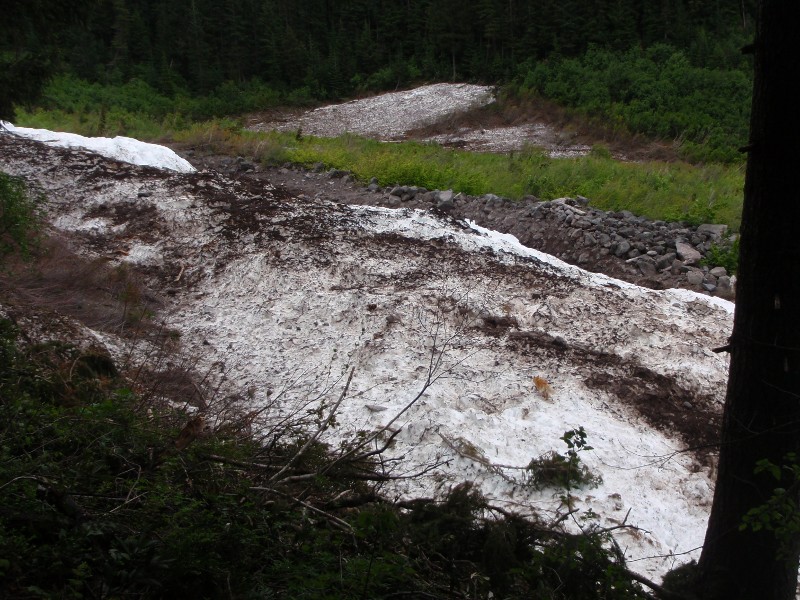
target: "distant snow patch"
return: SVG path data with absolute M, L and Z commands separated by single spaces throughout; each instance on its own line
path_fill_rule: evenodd
M 333 137 L 348 133 L 383 139 L 399 139 L 409 130 L 434 123 L 457 113 L 489 104 L 495 100 L 491 86 L 440 83 L 419 87 L 411 90 L 395 92 L 323 107 L 305 113 L 300 118 L 287 123 L 261 123 L 249 128 L 255 130 L 276 130 L 291 131 L 300 128 L 303 133 L 325 137 Z

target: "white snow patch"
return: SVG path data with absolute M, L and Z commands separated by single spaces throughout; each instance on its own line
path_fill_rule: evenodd
M 695 557 L 703 538 L 712 495 L 709 467 L 678 451 L 683 443 L 652 428 L 622 399 L 586 381 L 602 364 L 571 362 L 567 353 L 514 351 L 503 336 L 485 336 L 475 324 L 482 314 L 507 314 L 517 320 L 517 331 L 551 335 L 571 348 L 672 376 L 689 390 L 701 390 L 721 400 L 727 376 L 727 357 L 710 351 L 730 336 L 733 304 L 681 290 L 654 291 L 583 270 L 526 247 L 515 238 L 468 223 L 453 223 L 421 211 L 286 202 L 263 219 L 263 230 L 274 232 L 259 244 L 249 231 L 234 239 L 223 237 L 227 215 L 207 205 L 203 195 L 173 178 L 148 183 L 152 196 L 135 200 L 159 208 L 157 243 L 151 234 L 86 216 L 88 204 L 129 205 L 140 183 L 108 178 L 91 197 L 80 181 L 30 161 L 9 158 L 7 171 L 29 170 L 58 199 L 50 209 L 58 226 L 65 230 L 104 232 L 108 249 L 127 248 L 129 260 L 175 260 L 185 281 L 193 276 L 190 292 L 172 297 L 166 325 L 180 331 L 183 347 L 193 353 L 200 371 L 226 374 L 227 391 L 262 405 L 270 402 L 277 418 L 316 398 L 337 397 L 349 366 L 357 367 L 352 386 L 327 441 L 333 443 L 386 423 L 419 392 L 430 362 L 433 332 L 459 335 L 462 343 L 447 351 L 444 363 L 454 365 L 395 423 L 401 430 L 391 451 L 407 474 L 439 459 L 449 461 L 436 472 L 383 489 L 388 494 L 430 495 L 464 480 L 474 480 L 493 501 L 519 511 L 537 510 L 554 517 L 564 513 L 556 492 L 530 490 L 517 470 L 498 465 L 522 467 L 544 452 L 566 450 L 559 438 L 569 429 L 584 426 L 594 450 L 582 458 L 604 481 L 595 489 L 573 490 L 577 509 L 598 513 L 602 526 L 613 526 L 625 519 L 642 531 L 619 530 L 617 538 L 632 568 L 654 579 L 679 562 Z M 443 253 L 417 252 L 419 244 L 388 246 L 380 240 L 387 235 L 434 241 Z M 291 220 L 307 221 L 309 216 L 326 235 L 323 241 L 304 237 Z M 552 399 L 541 398 L 531 381 L 535 375 L 545 377 L 552 387 Z M 215 175 L 208 193 L 235 184 Z M 455 329 L 459 313 L 474 321 L 462 331 Z M 474 448 L 472 459 L 454 452 L 451 445 Z
M 235 259 L 196 291 L 196 297 L 173 312 L 169 323 L 182 329 L 185 344 L 212 349 L 212 357 L 226 356 L 229 380 L 256 391 L 255 402 L 269 402 L 263 392 L 279 382 L 297 381 L 296 397 L 282 396 L 282 410 L 291 411 L 315 389 L 331 383 L 353 365 L 357 367 L 349 398 L 340 409 L 339 427 L 326 438 L 333 444 L 359 431 L 376 429 L 396 415 L 421 387 L 431 350 L 430 329 L 421 317 L 438 298 L 460 298 L 469 311 L 510 309 L 523 330 L 541 329 L 572 344 L 590 345 L 616 356 L 626 356 L 658 373 L 670 373 L 696 389 L 715 390 L 724 385 L 728 361 L 706 348 L 727 336 L 730 326 L 730 306 L 690 292 L 658 292 L 588 272 L 521 245 L 516 238 L 474 225 L 460 231 L 428 212 L 355 206 L 348 227 L 454 244 L 474 256 L 497 252 L 492 260 L 512 265 L 549 266 L 555 276 L 576 281 L 566 296 L 533 300 L 509 281 L 462 277 L 442 271 L 440 281 L 422 280 L 417 288 L 398 291 L 368 283 L 419 269 L 414 256 L 384 256 L 379 252 L 341 253 L 332 268 L 276 268 L 257 250 Z M 696 556 L 705 531 L 713 488 L 707 468 L 680 451 L 681 444 L 648 426 L 634 411 L 606 393 L 586 386 L 586 372 L 554 359 L 533 361 L 524 355 L 511 356 L 490 341 L 475 339 L 473 345 L 453 350 L 447 361 L 459 362 L 452 375 L 438 382 L 398 421 L 393 456 L 404 456 L 404 472 L 446 458 L 450 460 L 434 474 L 390 487 L 384 491 L 413 496 L 436 494 L 463 480 L 474 480 L 493 502 L 522 512 L 534 509 L 556 517 L 563 508 L 553 490 L 535 491 L 524 485 L 520 470 L 487 469 L 487 463 L 522 467 L 544 452 L 566 450 L 560 439 L 565 431 L 583 425 L 595 450 L 582 457 L 592 470 L 603 475 L 603 483 L 595 489 L 574 490 L 576 507 L 597 513 L 603 526 L 614 526 L 626 520 L 642 530 L 620 530 L 618 539 L 634 569 L 653 577 Z M 545 376 L 554 390 L 549 402 L 537 394 L 531 380 L 534 375 Z M 449 443 L 474 448 L 479 460 L 459 456 Z
M 187 173 L 196 171 L 191 164 L 166 147 L 137 140 L 132 138 L 117 136 L 113 138 L 99 137 L 88 137 L 72 133 L 62 132 L 55 132 L 47 130 L 19 127 L 7 122 L 0 122 L 0 125 L 13 134 L 46 143 L 55 146 L 86 149 L 106 157 L 137 165 L 150 166 L 180 172 Z

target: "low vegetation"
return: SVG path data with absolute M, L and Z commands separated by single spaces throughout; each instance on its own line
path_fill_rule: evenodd
M 217 120 L 192 126 L 176 138 L 207 150 L 249 156 L 266 163 L 294 162 L 310 167 L 320 162 L 326 167 L 347 170 L 366 183 L 373 176 L 383 185 L 405 184 L 422 186 L 431 189 L 450 189 L 472 195 L 491 193 L 516 199 L 529 195 L 544 199 L 581 195 L 590 198 L 593 206 L 606 210 L 627 210 L 653 219 L 686 221 L 692 224 L 707 222 L 726 223 L 735 231 L 739 226 L 744 172 L 740 166 L 713 164 L 696 166 L 671 162 L 629 163 L 613 160 L 605 148 L 597 147 L 587 156 L 575 158 L 551 158 L 541 149 L 533 147 L 508 155 L 466 152 L 418 142 L 387 144 L 353 135 L 346 135 L 335 138 L 321 138 L 285 133 L 261 133 L 245 131 L 233 120 Z
M 547 61 L 529 62 L 518 67 L 520 74 L 510 89 L 519 94 L 537 93 L 566 107 L 572 107 L 591 119 L 601 121 L 605 127 L 671 141 L 678 140 L 682 156 L 694 162 L 718 162 L 739 163 L 742 159 L 739 149 L 747 142 L 752 80 L 746 65 L 711 68 L 693 65 L 685 52 L 663 43 L 651 46 L 645 50 L 636 47 L 623 53 L 592 45 L 582 56 L 568 58 L 556 56 Z
M 26 256 L 36 239 L 33 233 L 37 225 L 38 212 L 41 199 L 27 187 L 21 178 L 13 177 L 0 171 L 0 260 L 5 255 L 16 252 Z
M 567 451 L 563 454 L 552 451 L 532 460 L 527 467 L 530 484 L 538 489 L 553 488 L 566 490 L 568 495 L 570 489 L 585 487 L 595 487 L 602 482 L 602 477 L 592 472 L 581 460 L 580 453 L 594 449 L 587 443 L 584 427 L 565 432 L 561 439 L 567 446 Z

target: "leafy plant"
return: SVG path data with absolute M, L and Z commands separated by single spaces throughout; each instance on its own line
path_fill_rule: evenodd
M 739 251 L 739 239 L 738 237 L 730 244 L 714 244 L 706 253 L 701 263 L 712 268 L 718 266 L 724 267 L 729 274 L 733 274 L 738 271 Z
M 576 487 L 600 485 L 602 478 L 594 473 L 581 461 L 579 454 L 594 449 L 587 444 L 585 430 L 582 426 L 577 429 L 567 430 L 560 439 L 567 445 L 567 451 L 561 455 L 552 450 L 531 461 L 527 467 L 530 477 L 530 482 L 536 489 L 549 488 L 562 488 L 568 490 Z
M 767 476 L 782 484 L 775 488 L 772 495 L 764 504 L 752 509 L 743 517 L 739 530 L 768 531 L 774 534 L 781 547 L 779 554 L 782 558 L 791 559 L 800 530 L 800 507 L 797 499 L 800 488 L 800 462 L 796 453 L 789 453 L 785 456 L 783 465 L 777 465 L 766 459 L 759 461 L 754 470 L 754 474 Z
M 31 192 L 23 179 L 0 172 L 0 258 L 12 252 L 18 251 L 27 256 L 30 249 L 36 238 L 34 234 L 38 225 L 40 208 L 44 198 Z

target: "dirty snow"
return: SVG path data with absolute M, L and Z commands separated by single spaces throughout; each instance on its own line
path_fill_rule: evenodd
M 553 158 L 566 158 L 587 155 L 591 149 L 588 145 L 573 143 L 569 138 L 559 134 L 551 127 L 544 123 L 529 123 L 515 126 L 484 128 L 463 128 L 455 131 L 424 138 L 425 140 L 478 152 L 488 152 L 497 153 L 517 151 L 527 147 L 540 147 L 547 148 L 547 154 Z
M 322 107 L 299 114 L 288 113 L 268 121 L 260 121 L 250 124 L 247 128 L 257 131 L 289 131 L 324 137 L 334 137 L 347 133 L 388 141 L 404 140 L 411 132 L 494 102 L 493 87 L 464 84 L 440 83 Z M 554 158 L 565 158 L 588 154 L 591 147 L 579 143 L 542 121 L 503 127 L 467 127 L 441 134 L 414 137 L 421 140 L 478 152 L 505 152 L 518 151 L 530 146 L 546 148 L 548 155 Z
M 82 175 L 93 167 L 57 151 L 30 144 L 0 152 L 0 169 L 34 178 L 44 190 L 59 190 L 49 209 L 54 223 L 83 245 L 87 253 L 163 267 L 157 285 L 171 289 L 164 315 L 168 326 L 180 331 L 184 351 L 211 373 L 224 374 L 223 391 L 237 394 L 257 406 L 270 405 L 276 419 L 314 402 L 338 397 L 347 369 L 355 368 L 353 385 L 327 441 L 334 443 L 385 424 L 407 407 L 393 427 L 401 429 L 389 454 L 400 459 L 396 473 L 413 473 L 437 461 L 445 464 L 420 478 L 402 480 L 382 490 L 390 496 L 439 494 L 466 478 L 477 482 L 492 502 L 523 512 L 535 510 L 556 519 L 565 512 L 557 491 L 536 491 L 527 486 L 522 467 L 545 452 L 566 450 L 560 438 L 566 430 L 584 426 L 593 449 L 582 458 L 604 481 L 596 488 L 571 490 L 578 513 L 571 527 L 588 526 L 591 508 L 601 526 L 634 525 L 616 533 L 631 568 L 653 578 L 699 554 L 712 497 L 713 461 L 680 451 L 692 441 L 650 425 L 625 396 L 592 383 L 600 375 L 623 381 L 641 371 L 661 374 L 705 405 L 666 407 L 676 420 L 685 412 L 719 413 L 727 377 L 727 357 L 709 350 L 725 342 L 732 327 L 732 305 L 684 290 L 653 291 L 582 270 L 520 245 L 516 238 L 421 211 L 360 207 L 277 198 L 269 187 L 255 190 L 216 174 L 154 175 L 126 166 L 126 176 L 91 171 L 97 196 L 90 202 Z M 149 228 L 125 217 L 133 209 L 158 214 Z M 546 378 L 553 396 L 545 399 L 533 386 L 533 376 Z M 431 372 L 436 381 L 408 408 Z M 101 219 L 92 213 L 101 202 L 109 216 Z M 507 319 L 502 327 L 488 327 L 489 318 Z M 144 184 L 150 195 L 136 197 Z
M 278 123 L 259 123 L 252 125 L 251 129 L 260 130 L 301 131 L 305 134 L 327 137 L 333 137 L 348 133 L 388 140 L 400 138 L 409 130 L 433 123 L 463 111 L 485 105 L 494 101 L 492 88 L 480 85 L 439 83 L 420 87 L 407 91 L 402 91 L 326 106 L 309 111 L 288 122 Z

